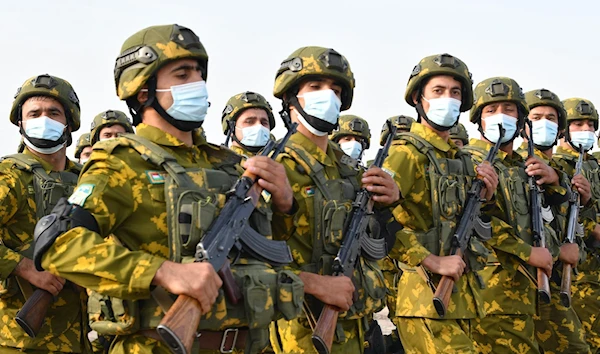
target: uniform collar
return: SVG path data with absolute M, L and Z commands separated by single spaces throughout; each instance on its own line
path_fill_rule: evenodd
M 337 159 L 334 150 L 334 143 L 328 140 L 327 151 L 325 152 L 322 150 L 313 142 L 303 134 L 301 132 L 297 132 L 290 137 L 289 141 L 295 145 L 299 145 L 311 156 L 317 160 L 321 164 L 327 166 L 334 166 L 334 162 Z
M 442 151 L 446 153 L 452 150 L 458 150 L 458 148 L 449 138 L 447 142 L 444 140 L 431 128 L 419 123 L 413 123 L 411 126 L 410 132 L 424 139 L 438 150 Z
M 48 162 L 42 158 L 34 154 L 26 147 L 23 151 L 23 154 L 33 158 L 41 164 L 45 171 L 50 172 L 54 171 L 53 170 L 53 166 Z M 65 171 L 69 171 L 75 167 L 75 162 L 71 161 L 67 156 L 66 161 Z
M 149 140 L 159 145 L 166 146 L 174 147 L 178 147 L 185 146 L 184 142 L 173 136 L 156 127 L 142 123 L 139 123 L 136 128 L 136 135 L 140 136 Z M 207 143 L 200 130 L 197 129 L 192 132 L 193 142 L 194 146 L 206 145 Z

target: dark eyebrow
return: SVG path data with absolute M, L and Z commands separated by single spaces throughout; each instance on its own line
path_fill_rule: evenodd
M 182 64 L 172 69 L 171 72 L 173 72 L 181 70 L 193 70 L 197 71 L 201 70 L 201 68 L 199 64 L 193 65 L 189 64 L 185 63 L 187 64 Z

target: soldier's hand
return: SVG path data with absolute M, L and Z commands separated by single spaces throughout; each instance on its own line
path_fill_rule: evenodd
M 430 254 L 420 263 L 430 271 L 436 274 L 452 277 L 456 283 L 464 271 L 467 265 L 461 257 L 457 255 L 447 256 L 438 256 Z
M 498 176 L 495 170 L 489 162 L 485 161 L 476 167 L 476 171 L 479 179 L 483 181 L 485 185 L 485 189 L 480 196 L 486 200 L 492 200 L 494 194 L 496 190 L 498 183 Z
M 34 286 L 45 290 L 56 296 L 62 289 L 65 283 L 65 279 L 54 275 L 46 271 L 39 272 L 35 268 L 33 261 L 27 258 L 23 258 L 12 273 L 26 280 Z
M 208 313 L 218 296 L 218 290 L 222 285 L 222 281 L 210 263 L 206 262 L 198 262 L 182 264 L 169 261 L 165 261 L 158 270 L 153 279 L 151 284 L 162 286 L 169 292 L 176 295 L 186 295 L 196 299 L 200 305 L 202 314 Z
M 580 195 L 581 199 L 581 205 L 586 205 L 591 198 L 591 184 L 582 174 L 578 174 L 573 177 L 571 181 L 574 189 L 578 191 Z
M 559 260 L 565 264 L 569 264 L 573 267 L 577 267 L 576 266 L 579 261 L 579 246 L 574 243 L 566 243 L 560 246 Z
M 250 172 L 260 177 L 258 184 L 272 195 L 273 204 L 277 210 L 284 213 L 288 213 L 292 208 L 294 199 L 292 190 L 284 166 L 265 156 L 255 156 L 244 162 L 243 167 Z
M 550 185 L 559 185 L 559 178 L 555 170 L 543 161 L 536 157 L 529 157 L 526 161 L 526 166 L 525 170 L 528 176 L 537 176 L 539 177 L 536 182 L 539 185 L 547 184 Z
M 307 272 L 301 272 L 299 276 L 305 285 L 305 293 L 313 295 L 323 303 L 337 307 L 343 311 L 348 311 L 353 303 L 353 296 L 355 289 L 351 279 L 346 276 L 324 276 Z
M 400 195 L 398 186 L 390 175 L 380 168 L 376 167 L 371 167 L 363 174 L 362 179 L 363 186 L 366 186 L 367 190 L 373 194 L 373 201 L 380 203 L 383 205 L 389 205 L 394 203 L 398 200 Z
M 543 247 L 532 247 L 532 251 L 529 259 L 528 264 L 534 267 L 542 269 L 549 277 L 551 276 L 553 263 L 552 256 L 547 248 Z

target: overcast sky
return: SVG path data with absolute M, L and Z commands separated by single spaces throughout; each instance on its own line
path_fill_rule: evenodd
M 5 118 L 0 121 L 0 155 L 15 153 L 20 137 L 17 128 L 9 123 L 9 113 L 16 89 L 29 77 L 45 73 L 56 75 L 71 82 L 81 101 L 83 127 L 74 134 L 74 142 L 81 133 L 88 131 L 94 115 L 108 109 L 126 110 L 126 105 L 116 97 L 113 75 L 114 62 L 125 39 L 139 30 L 152 25 L 175 23 L 189 27 L 199 36 L 209 55 L 207 88 L 212 105 L 204 124 L 209 142 L 220 143 L 224 140 L 220 123 L 221 111 L 230 96 L 246 90 L 255 91 L 265 95 L 277 112 L 281 103 L 272 94 L 274 77 L 281 61 L 300 46 L 316 45 L 333 48 L 347 57 L 354 72 L 357 84 L 352 108 L 346 112 L 364 117 L 370 124 L 374 141 L 366 157 L 375 156 L 383 120 L 396 114 L 415 115 L 414 109 L 406 104 L 403 98 L 407 80 L 414 66 L 422 57 L 447 52 L 462 59 L 468 66 L 476 83 L 493 76 L 507 76 L 515 79 L 526 91 L 543 87 L 554 91 L 561 99 L 584 96 L 600 107 L 600 48 L 599 41 L 600 5 L 594 1 L 485 1 L 437 1 L 354 1 L 260 1 L 197 1 L 157 0 L 135 1 L 92 0 L 82 1 L 66 0 L 48 1 L 3 1 L 0 16 L 3 42 L 0 106 Z M 475 127 L 468 122 L 468 113 L 460 118 L 471 134 L 478 134 Z M 281 138 L 284 130 L 279 119 L 274 134 Z

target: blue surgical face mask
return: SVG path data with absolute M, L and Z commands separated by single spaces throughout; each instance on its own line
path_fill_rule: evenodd
M 66 126 L 61 123 L 51 119 L 46 116 L 42 116 L 42 117 L 30 119 L 24 122 L 22 122 L 26 136 L 24 141 L 27 146 L 33 150 L 43 154 L 51 154 L 56 152 L 63 148 L 66 143 L 48 147 L 40 147 L 35 145 L 26 138 L 42 139 L 56 142 L 63 136 Z
M 336 124 L 340 115 L 341 101 L 336 95 L 334 91 L 329 89 L 307 92 L 302 95 L 296 97 L 304 97 L 304 105 L 303 109 L 307 114 L 331 124 Z M 329 132 L 323 132 L 317 131 L 317 133 L 313 132 L 314 128 L 308 124 L 307 129 L 317 135 L 325 135 Z M 305 121 L 301 122 L 306 126 Z
M 558 131 L 558 124 L 554 122 L 550 121 L 546 119 L 539 119 L 541 120 L 532 121 L 532 136 L 534 144 L 540 146 L 552 146 L 555 142 L 557 137 Z
M 594 132 L 588 131 L 576 131 L 574 132 L 569 132 L 570 138 L 569 142 L 575 149 L 579 150 L 579 145 L 581 145 L 584 150 L 590 150 L 593 146 L 594 142 L 596 139 Z
M 517 118 L 505 114 L 500 113 L 482 119 L 485 121 L 486 128 L 485 126 L 484 137 L 490 142 L 495 144 L 498 140 L 500 136 L 499 124 L 502 124 L 502 128 L 505 130 L 503 138 L 501 143 L 505 143 L 511 140 L 514 136 L 517 130 Z
M 178 120 L 188 122 L 202 122 L 206 116 L 209 105 L 208 100 L 208 95 L 205 81 L 198 81 L 196 82 L 173 86 L 169 89 L 156 89 L 156 92 L 171 92 L 173 99 L 173 104 L 166 111 L 169 115 Z
M 243 139 L 241 139 L 241 144 L 252 147 L 261 147 L 265 146 L 268 142 L 270 137 L 270 133 L 268 129 L 261 125 L 253 125 L 253 126 L 241 128 L 242 127 L 235 127 L 242 130 Z
M 358 141 L 352 140 L 353 141 L 349 141 L 340 143 L 340 146 L 343 151 L 348 155 L 354 159 L 359 159 L 360 156 L 363 148 L 362 144 Z
M 460 115 L 460 111 L 461 101 L 453 98 L 447 97 L 427 99 L 423 97 L 425 101 L 429 102 L 429 108 L 426 114 L 428 119 L 434 123 L 442 127 L 451 127 L 455 125 Z

